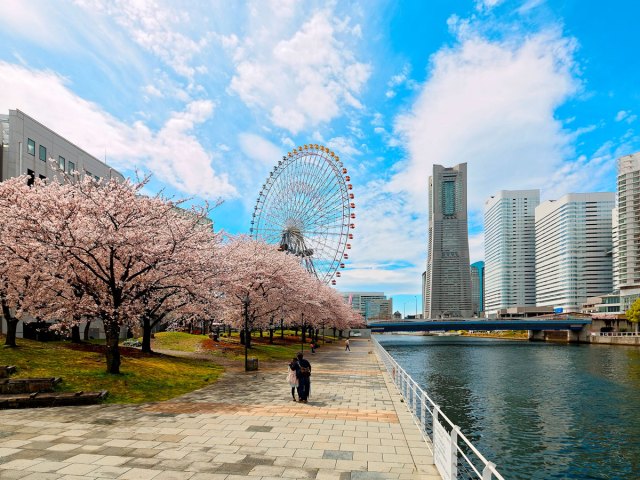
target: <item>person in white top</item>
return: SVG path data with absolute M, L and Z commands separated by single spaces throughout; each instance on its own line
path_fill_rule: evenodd
M 298 385 L 298 381 L 296 373 L 297 358 L 294 357 L 288 365 L 288 373 L 287 380 L 291 388 L 291 394 L 293 398 L 293 401 L 296 401 L 295 392 Z

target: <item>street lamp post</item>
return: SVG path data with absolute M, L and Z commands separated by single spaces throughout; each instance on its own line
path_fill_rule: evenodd
M 404 302 L 403 307 L 403 317 L 404 319 L 408 318 L 406 316 L 406 303 L 410 303 L 408 302 Z
M 245 371 L 249 371 L 248 364 L 248 311 L 249 297 L 250 296 L 246 295 L 243 300 L 244 314 L 244 342 L 245 364 Z
M 304 352 L 305 335 L 304 314 L 303 312 L 301 315 L 301 351 Z
M 416 319 L 418 319 L 417 314 L 418 316 L 417 311 L 417 296 L 414 296 L 415 300 L 415 315 Z

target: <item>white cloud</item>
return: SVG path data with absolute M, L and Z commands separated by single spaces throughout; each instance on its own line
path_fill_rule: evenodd
M 305 129 L 329 122 L 341 114 L 345 106 L 357 109 L 363 108 L 357 97 L 370 74 L 370 65 L 356 61 L 348 43 L 354 35 L 353 30 L 335 21 L 331 11 L 322 10 L 304 18 L 305 22 L 291 35 L 276 36 L 259 31 L 239 41 L 233 52 L 235 71 L 229 89 L 238 95 L 243 102 L 255 108 L 262 109 L 274 124 L 295 134 Z
M 626 121 L 629 124 L 633 123 L 637 118 L 637 115 L 633 114 L 629 110 L 625 111 L 626 110 L 621 110 L 616 114 L 615 119 L 616 122 Z
M 468 37 L 454 48 L 442 50 L 432 57 L 430 75 L 411 111 L 397 119 L 396 128 L 405 140 L 409 156 L 408 168 L 396 177 L 391 189 L 409 192 L 417 205 L 426 205 L 427 193 L 424 184 L 435 163 L 450 166 L 463 162 L 468 162 L 468 204 L 470 210 L 481 210 L 485 198 L 498 189 L 533 188 L 549 184 L 551 178 L 569 188 L 574 185 L 554 175 L 573 154 L 573 137 L 555 117 L 555 109 L 577 92 L 581 86 L 574 75 L 574 42 L 552 30 L 528 36 L 523 42 L 508 41 L 492 42 L 478 36 Z
M 355 147 L 351 138 L 347 137 L 339 136 L 340 137 L 335 137 L 329 140 L 326 145 L 328 147 L 340 156 L 354 156 L 361 155 L 362 152 Z
M 66 79 L 50 71 L 30 70 L 20 66 L 0 62 L 0 105 L 7 109 L 18 108 L 100 159 L 106 152 L 109 163 L 117 168 L 130 170 L 141 167 L 151 172 L 159 179 L 188 194 L 208 198 L 230 198 L 237 194 L 234 186 L 230 184 L 226 175 L 216 174 L 212 165 L 214 158 L 200 143 L 194 134 L 194 129 L 213 115 L 214 105 L 211 101 L 203 100 L 190 102 L 184 111 L 174 112 L 158 131 L 153 131 L 141 121 L 129 125 L 115 118 L 96 105 L 77 96 L 68 88 Z
M 82 7 L 89 13 L 95 15 L 106 15 L 114 19 L 117 24 L 121 26 L 140 47 L 156 56 L 180 75 L 190 79 L 198 72 L 202 73 L 207 68 L 200 64 L 194 64 L 194 60 L 210 43 L 211 35 L 205 34 L 200 39 L 193 39 L 193 20 L 184 9 L 166 6 L 156 0 L 138 0 L 134 2 L 123 0 L 76 0 L 76 4 Z
M 243 153 L 252 160 L 256 160 L 269 167 L 274 166 L 281 158 L 285 152 L 279 147 L 259 135 L 248 133 L 240 133 L 238 137 L 240 147 Z
M 489 10 L 493 8 L 503 2 L 503 0 L 476 0 L 476 9 L 480 11 L 484 11 Z
M 431 58 L 428 76 L 410 110 L 396 118 L 395 133 L 401 136 L 408 158 L 395 164 L 396 173 L 389 183 L 368 184 L 358 202 L 368 214 L 358 220 L 357 236 L 354 242 L 355 272 L 346 271 L 345 276 L 361 280 L 367 278 L 368 268 L 381 279 L 403 286 L 400 292 L 419 292 L 427 253 L 428 178 L 435 163 L 450 166 L 463 162 L 468 162 L 468 207 L 471 218 L 482 218 L 484 200 L 498 189 L 545 188 L 551 195 L 576 189 L 583 191 L 596 183 L 611 165 L 604 155 L 572 163 L 573 147 L 580 130 L 569 131 L 555 115 L 556 109 L 580 90 L 581 86 L 576 76 L 574 59 L 575 43 L 554 30 L 531 34 L 518 40 L 491 41 L 475 33 L 473 22 L 458 19 L 453 29 L 458 35 L 458 43 L 452 47 L 444 47 Z M 471 262 L 483 259 L 483 234 L 479 232 L 469 236 Z
M 156 87 L 152 85 L 148 85 L 143 88 L 144 92 L 149 95 L 153 97 L 157 97 L 160 98 L 164 97 L 164 94 Z

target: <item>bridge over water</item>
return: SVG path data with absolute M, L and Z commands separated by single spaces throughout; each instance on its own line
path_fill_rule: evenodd
M 591 318 L 576 317 L 574 318 L 569 317 L 560 319 L 508 319 L 494 320 L 473 318 L 473 319 L 415 321 L 393 322 L 370 322 L 367 327 L 373 332 L 381 333 L 390 332 L 424 332 L 458 330 L 478 330 L 485 331 L 510 330 L 531 331 L 530 338 L 544 340 L 544 331 L 568 331 L 568 341 L 579 341 L 580 337 L 585 335 L 592 322 Z

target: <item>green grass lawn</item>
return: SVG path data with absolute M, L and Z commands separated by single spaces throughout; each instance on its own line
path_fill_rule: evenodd
M 89 345 L 76 348 L 67 342 L 40 342 L 17 339 L 18 348 L 10 348 L 0 347 L 0 365 L 16 365 L 18 372 L 12 378 L 43 377 L 62 377 L 63 381 L 58 387 L 58 391 L 91 391 L 108 390 L 107 403 L 139 403 L 166 400 L 197 389 L 216 381 L 223 372 L 223 367 L 200 360 L 180 358 L 161 355 L 142 355 L 137 351 L 122 349 L 121 375 L 106 374 L 106 362 L 104 354 L 93 351 L 99 347 Z
M 152 349 L 163 350 L 175 350 L 210 354 L 215 357 L 223 357 L 239 361 L 244 359 L 244 346 L 240 344 L 239 332 L 233 332 L 231 336 L 220 336 L 216 342 L 204 335 L 194 335 L 182 332 L 161 332 L 155 334 L 152 343 Z M 303 348 L 299 336 L 295 336 L 293 331 L 285 331 L 285 335 L 282 339 L 279 329 L 274 336 L 274 343 L 270 345 L 268 333 L 261 337 L 256 332 L 252 337 L 252 345 L 248 352 L 249 357 L 257 358 L 261 361 L 274 361 L 289 360 L 297 354 Z M 304 352 L 310 352 L 310 341 L 308 337 L 304 347 Z M 335 341 L 334 337 L 325 337 L 326 340 Z M 318 343 L 322 346 L 322 340 Z

